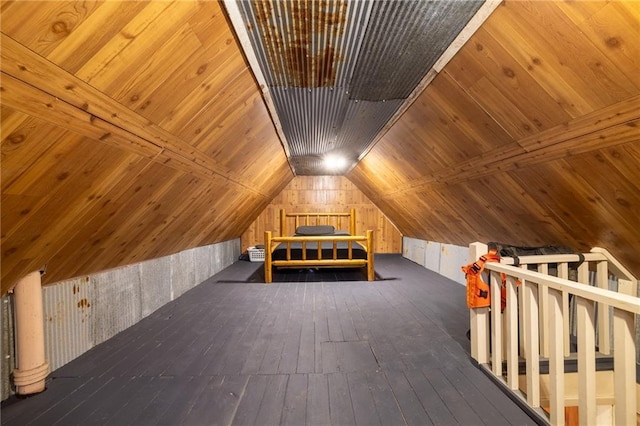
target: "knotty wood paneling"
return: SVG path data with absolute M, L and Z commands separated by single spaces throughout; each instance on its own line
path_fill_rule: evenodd
M 640 199 L 640 113 L 640 2 L 507 1 L 502 3 L 360 162 L 345 178 L 294 178 L 265 103 L 218 1 L 163 1 L 151 2 L 3 1 L 0 60 L 1 95 L 1 267 L 2 293 L 26 273 L 48 263 L 47 283 L 242 236 L 243 247 L 261 242 L 264 229 L 276 230 L 278 208 L 326 210 L 358 209 L 358 230 L 375 228 L 377 252 L 401 252 L 400 235 L 463 245 L 475 240 L 498 240 L 522 245 L 563 244 L 584 250 L 603 245 L 640 276 Z
M 237 238 L 293 177 L 260 92 L 218 2 L 103 2 L 2 2 L 2 112 L 2 292 L 27 273 L 47 263 L 46 283 L 158 257 L 194 247 Z
M 640 9 L 637 2 L 532 2 L 506 1 L 495 11 L 404 114 L 348 176 L 398 227 L 405 236 L 465 245 L 473 241 L 500 241 L 522 245 L 562 244 L 588 251 L 592 246 L 604 246 L 640 276 L 640 158 Z
M 242 235 L 242 246 L 244 251 L 248 247 L 258 244 L 264 244 L 264 231 L 273 231 L 276 237 L 280 229 L 279 216 L 280 209 L 284 209 L 289 212 L 347 212 L 353 207 L 356 211 L 356 231 L 359 235 L 363 235 L 365 231 L 370 229 L 374 230 L 374 245 L 376 253 L 400 253 L 402 249 L 402 236 L 395 227 L 369 199 L 352 183 L 347 178 L 340 176 L 297 176 L 272 201 Z

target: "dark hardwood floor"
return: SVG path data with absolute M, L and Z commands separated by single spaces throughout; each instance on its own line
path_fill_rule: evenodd
M 25 399 L 11 398 L 2 404 L 2 425 L 94 425 L 212 425 L 216 424 L 367 425 L 515 425 L 536 424 L 470 362 L 464 287 L 396 255 L 379 255 L 376 259 L 377 282 L 366 282 L 362 271 L 340 270 L 285 271 L 274 274 L 274 284 L 262 284 L 262 264 L 243 262 L 236 263 L 141 321 L 51 374 L 45 392 Z

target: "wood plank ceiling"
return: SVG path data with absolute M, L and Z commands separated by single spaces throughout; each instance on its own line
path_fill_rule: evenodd
M 2 231 L 2 293 L 24 274 L 48 263 L 47 283 L 238 237 L 294 177 L 272 118 L 221 3 L 214 1 L 103 2 L 3 1 L 1 6 Z M 464 245 L 475 240 L 496 240 L 526 245 L 561 244 L 586 249 L 597 245 L 606 247 L 640 276 L 640 138 L 638 126 L 640 106 L 640 2 L 508 1 L 500 5 L 391 128 L 347 175 L 406 236 Z
M 49 282 L 165 255 L 193 247 L 236 238 L 293 177 L 264 103 L 218 2 L 195 2 L 16 2 L 2 2 L 2 290 L 27 272 L 48 263 L 45 279 Z
M 473 240 L 529 245 L 561 244 L 585 251 L 596 245 L 608 248 L 640 276 L 640 10 L 640 2 L 605 2 L 515 1 L 502 4 L 352 172 L 347 175 L 395 223 L 404 235 L 464 245 Z

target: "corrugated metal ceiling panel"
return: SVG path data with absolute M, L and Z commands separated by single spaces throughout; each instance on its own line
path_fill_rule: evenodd
M 332 0 L 322 1 L 240 0 L 238 4 L 255 54 L 274 102 L 275 110 L 286 140 L 291 165 L 297 174 L 328 174 L 322 164 L 322 157 L 330 152 L 344 154 L 352 166 L 373 142 L 378 134 L 483 3 L 481 0 L 397 1 L 392 0 L 360 1 Z
M 350 101 L 346 112 L 343 125 L 337 141 L 337 148 L 347 152 L 353 152 L 356 159 L 364 152 L 384 126 L 402 104 L 405 100 L 399 99 L 387 101 L 377 102 L 358 100 Z
M 268 85 L 272 87 L 302 87 L 306 88 L 327 87 L 344 87 L 349 82 L 356 62 L 348 59 L 357 57 L 363 38 L 371 6 L 370 2 L 349 2 L 344 0 L 322 1 L 311 0 L 299 1 L 283 0 L 260 1 L 243 1 L 239 2 L 252 42 Z
M 347 94 L 342 90 L 331 88 L 317 88 L 312 90 L 304 88 L 286 88 L 274 87 L 271 91 L 278 114 L 289 145 L 291 156 L 309 155 L 334 150 L 345 116 L 349 101 Z
M 350 84 L 350 93 L 353 98 L 363 100 L 378 101 L 394 99 L 406 99 L 420 81 L 481 6 L 484 1 L 400 1 L 375 1 L 355 71 Z

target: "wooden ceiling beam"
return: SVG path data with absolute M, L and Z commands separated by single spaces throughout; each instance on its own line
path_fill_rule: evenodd
M 517 141 L 517 145 L 507 145 L 501 150 L 492 150 L 453 166 L 432 173 L 379 196 L 379 198 L 395 198 L 404 196 L 408 193 L 422 191 L 433 184 L 453 184 L 531 165 L 612 146 L 637 141 L 638 129 L 640 125 L 640 96 L 634 96 L 624 101 L 526 138 Z
M 2 71 L 1 91 L 2 95 L 2 105 L 9 107 L 26 114 L 44 120 L 81 135 L 134 153 L 151 160 L 157 157 L 164 150 L 163 146 L 151 143 L 125 130 L 68 103 L 20 80 Z
M 35 53 L 6 35 L 1 33 L 0 69 L 2 74 L 2 103 L 24 113 L 42 118 L 80 134 L 144 156 L 164 164 L 169 167 L 209 179 L 214 175 L 219 175 L 232 184 L 262 197 L 269 198 L 271 194 L 263 194 L 250 182 L 217 163 L 214 159 L 119 103 L 80 79 Z

